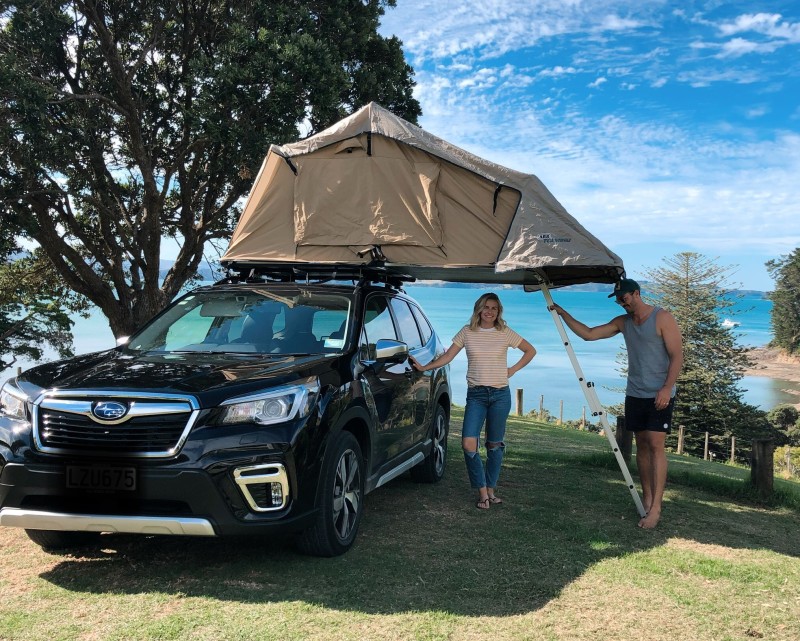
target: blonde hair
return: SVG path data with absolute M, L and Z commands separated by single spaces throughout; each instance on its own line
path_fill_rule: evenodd
M 503 306 L 498 296 L 494 293 L 489 292 L 483 295 L 478 298 L 474 305 L 473 313 L 470 319 L 469 328 L 474 331 L 478 329 L 480 324 L 480 315 L 487 301 L 492 300 L 498 303 L 498 313 L 494 325 L 496 330 L 503 330 L 507 325 L 505 321 L 502 317 L 503 310 Z

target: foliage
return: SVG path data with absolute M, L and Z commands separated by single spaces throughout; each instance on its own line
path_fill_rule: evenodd
M 794 425 L 800 417 L 800 413 L 794 406 L 787 404 L 780 404 L 767 413 L 767 418 L 771 424 L 781 431 L 785 431 Z
M 772 344 L 792 354 L 800 353 L 800 248 L 796 248 L 791 254 L 766 263 L 767 268 L 775 282 L 775 290 L 768 295 L 773 303 L 771 311 L 771 322 L 773 334 Z
M 775 432 L 760 410 L 741 401 L 742 391 L 738 386 L 750 362 L 745 348 L 738 346 L 733 330 L 722 325 L 721 318 L 735 316 L 734 308 L 737 298 L 729 284 L 731 268 L 718 265 L 714 260 L 692 252 L 684 252 L 663 260 L 665 265 L 647 272 L 653 302 L 670 311 L 676 319 L 683 336 L 684 365 L 679 378 L 673 424 L 686 426 L 685 450 L 702 454 L 704 443 L 698 435 L 707 431 L 713 435 L 728 437 L 735 435 L 741 444 L 749 444 L 752 438 L 774 436 Z
M 800 447 L 784 446 L 775 449 L 773 457 L 774 473 L 785 478 L 796 478 L 800 479 Z
M 67 0 L 21 0 L 0 5 L 0 177 L 3 187 L 0 216 L 19 235 L 39 244 L 66 286 L 96 304 L 108 318 L 114 335 L 127 335 L 172 300 L 200 266 L 207 243 L 213 246 L 228 238 L 245 196 L 271 143 L 286 142 L 328 126 L 372 99 L 413 122 L 421 111 L 412 95 L 413 71 L 404 60 L 399 40 L 378 35 L 379 18 L 395 0 L 298 0 L 290 2 L 228 2 L 182 3 Z M 163 237 L 173 237 L 181 247 L 174 265 L 165 275 L 159 272 Z
M 72 356 L 72 324 L 70 313 L 85 313 L 87 306 L 86 300 L 64 288 L 55 274 L 51 262 L 37 254 L 0 263 L 0 373 L 9 368 L 21 357 L 31 361 L 41 360 L 47 347 L 54 350 L 62 357 Z
M 800 446 L 800 417 L 794 424 L 788 427 L 785 431 L 788 443 L 793 446 Z

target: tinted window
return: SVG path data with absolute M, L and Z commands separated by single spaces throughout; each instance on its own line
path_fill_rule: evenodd
M 422 336 L 423 344 L 427 344 L 433 334 L 433 330 L 429 322 L 420 309 L 411 303 L 410 307 L 417 321 L 418 326 Z
M 365 312 L 364 333 L 366 345 L 366 360 L 373 360 L 376 358 L 375 345 L 378 339 L 397 339 L 397 335 L 395 329 L 390 313 L 388 299 L 380 295 L 368 297 Z M 363 350 L 362 357 L 364 357 Z
M 398 324 L 401 340 L 407 343 L 409 349 L 416 349 L 423 345 L 417 325 L 411 310 L 406 302 L 396 298 L 391 300 L 391 304 Z

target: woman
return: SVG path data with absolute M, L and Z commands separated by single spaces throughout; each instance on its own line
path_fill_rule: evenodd
M 536 353 L 535 348 L 518 334 L 509 328 L 502 317 L 503 306 L 495 293 L 486 293 L 476 301 L 470 322 L 459 331 L 444 354 L 424 366 L 411 357 L 413 366 L 420 371 L 438 368 L 451 362 L 462 349 L 466 348 L 468 363 L 467 380 L 468 386 L 466 407 L 462 430 L 462 446 L 471 487 L 478 491 L 477 509 L 489 509 L 492 504 L 499 504 L 503 502 L 495 493 L 505 447 L 504 438 L 507 418 L 511 408 L 511 398 L 508 379 L 532 360 Z M 478 449 L 478 441 L 484 422 L 486 423 L 486 440 L 487 458 L 485 470 Z M 514 366 L 507 367 L 507 351 L 509 347 L 519 348 L 524 354 Z

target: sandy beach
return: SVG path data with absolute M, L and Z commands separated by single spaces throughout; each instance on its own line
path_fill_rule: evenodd
M 745 371 L 746 376 L 762 376 L 795 383 L 800 383 L 800 357 L 788 355 L 777 349 L 766 347 L 758 347 L 750 350 L 748 354 L 754 363 L 753 367 Z M 795 405 L 800 410 L 800 394 Z M 792 390 L 784 390 L 789 394 L 798 394 Z

